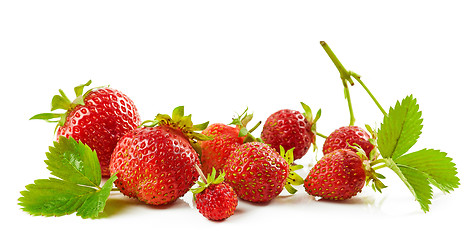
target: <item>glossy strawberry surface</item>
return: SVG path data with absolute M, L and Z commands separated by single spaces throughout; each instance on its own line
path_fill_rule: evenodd
M 112 155 L 110 166 L 111 173 L 117 173 L 118 178 L 114 183 L 124 195 L 138 199 L 148 204 L 157 205 L 167 204 L 174 201 L 185 194 L 195 182 L 199 175 L 194 165 L 199 163 L 198 155 L 191 145 L 188 139 L 179 131 L 172 128 L 161 126 L 156 127 L 146 127 L 138 128 L 124 135 L 118 143 Z
M 206 176 L 212 172 L 212 167 L 216 169 L 218 174 L 222 171 L 229 156 L 235 149 L 243 143 L 245 137 L 238 137 L 240 128 L 234 127 L 219 123 L 217 123 L 209 126 L 201 133 L 214 139 L 207 141 L 201 141 L 200 143 L 202 151 L 201 157 L 202 169 L 203 172 Z
M 289 167 L 286 161 L 272 148 L 265 143 L 257 142 L 250 142 L 239 146 L 236 150 L 232 152 L 224 169 L 226 176 L 226 180 L 232 187 L 240 198 L 253 202 L 266 202 L 271 200 L 280 194 L 284 187 L 289 173 Z
M 336 200 L 342 200 L 351 198 L 360 192 L 365 184 L 366 176 L 361 158 L 351 150 L 345 149 L 339 149 L 323 156 L 310 171 L 304 182 L 304 186 L 307 193 L 314 196 L 322 197 L 323 199 Z
M 57 136 L 73 137 L 75 140 L 83 142 L 96 151 L 100 164 L 103 177 L 110 176 L 109 164 L 111 155 L 119 139 L 128 132 L 137 127 L 140 123 L 140 117 L 136 107 L 131 99 L 119 91 L 109 88 L 101 88 L 92 91 L 87 94 L 84 99 L 84 105 L 78 105 L 71 111 L 68 114 L 64 125 L 59 127 L 57 131 Z
M 209 185 L 205 190 L 195 195 L 195 199 L 196 207 L 202 215 L 211 220 L 220 221 L 218 220 L 223 220 L 233 215 L 238 203 L 237 195 L 230 185 L 225 182 L 221 182 L 223 183 Z
M 279 146 L 283 146 L 287 150 L 294 148 L 294 159 L 300 159 L 307 153 L 314 138 L 314 134 L 311 130 L 311 126 L 303 114 L 294 110 L 285 109 L 278 111 L 269 116 L 264 125 L 261 135 L 262 140 L 279 152 Z
M 369 142 L 370 137 L 367 132 L 363 129 L 357 126 L 345 126 L 341 127 L 330 134 L 326 139 L 323 146 L 323 153 L 326 154 L 338 149 L 349 149 L 356 153 L 356 150 L 349 146 L 354 146 L 359 145 L 365 152 L 368 158 L 370 156 L 370 152 L 375 146 Z

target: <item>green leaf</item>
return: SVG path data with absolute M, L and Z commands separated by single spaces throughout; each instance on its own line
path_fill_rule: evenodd
M 114 181 L 118 178 L 114 173 L 101 189 L 78 185 L 70 182 L 54 178 L 36 180 L 34 183 L 26 186 L 27 191 L 21 191 L 22 197 L 19 198 L 19 205 L 23 206 L 23 210 L 35 216 L 59 216 L 71 214 L 77 211 L 77 215 L 83 218 L 92 218 L 97 217 L 99 213 L 103 211 L 105 203 L 109 196 Z
M 425 212 L 429 211 L 429 206 L 431 203 L 430 199 L 432 199 L 432 189 L 427 179 L 422 172 L 418 171 L 417 169 L 402 165 L 398 165 L 398 166 L 404 177 L 407 181 L 404 181 L 408 188 L 409 188 L 420 205 L 422 210 Z
M 99 162 L 96 153 L 87 146 L 80 142 L 76 142 L 73 138 L 60 137 L 58 141 L 54 143 L 47 154 L 48 160 L 45 160 L 52 175 L 61 179 L 53 178 L 36 180 L 34 183 L 26 186 L 26 190 L 21 192 L 22 197 L 18 199 L 19 205 L 23 206 L 23 210 L 33 215 L 54 216 L 60 216 L 77 212 L 77 215 L 83 218 L 95 218 L 104 208 L 113 186 L 113 182 L 117 179 L 116 173 L 109 178 L 102 187 L 100 187 L 101 177 L 101 171 Z
M 390 158 L 395 159 L 407 152 L 417 141 L 421 133 L 422 127 L 422 123 L 421 112 L 415 98 L 411 95 L 403 99 L 401 103 L 397 102 L 394 108 L 390 108 L 389 114 L 385 116 L 378 133 L 378 147 L 381 154 L 384 158 Z
M 51 174 L 64 180 L 78 184 L 95 187 L 99 187 L 101 180 L 101 174 L 100 165 L 95 151 L 93 151 L 86 145 L 81 142 L 76 142 L 72 137 L 68 138 L 60 136 L 58 142 L 54 142 L 54 146 L 50 147 L 49 151 L 46 155 L 48 159 L 44 162 L 49 166 L 47 167 L 51 172 Z
M 83 218 L 97 218 L 99 213 L 103 212 L 106 202 L 109 196 L 113 186 L 114 181 L 117 179 L 116 172 L 105 182 L 102 188 L 90 195 L 84 203 L 77 210 L 77 215 Z
M 396 164 L 407 166 L 414 168 L 418 170 L 424 174 L 430 182 L 432 184 L 441 190 L 448 193 L 454 190 L 454 188 L 458 188 L 460 184 L 455 165 L 450 157 L 447 157 L 447 154 L 438 150 L 428 149 L 424 149 L 419 151 L 407 154 L 400 157 L 395 160 Z

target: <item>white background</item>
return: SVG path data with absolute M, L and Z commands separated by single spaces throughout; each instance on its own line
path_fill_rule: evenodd
M 464 238 L 472 212 L 471 103 L 472 60 L 473 48 L 471 5 L 464 1 L 395 1 L 391 4 L 374 1 L 243 1 L 116 1 L 1 1 L 0 6 L 0 26 L 1 136 L 2 236 L 29 237 L 40 239 L 128 238 L 132 237 L 158 239 L 165 237 L 224 238 L 248 237 L 254 234 L 263 237 L 309 237 L 320 239 L 328 237 L 376 238 L 451 237 Z M 387 176 L 385 183 L 389 186 L 381 195 L 368 188 L 351 200 L 340 202 L 318 201 L 306 194 L 302 187 L 294 196 L 282 195 L 269 203 L 261 205 L 240 201 L 235 215 L 222 222 L 211 222 L 201 216 L 193 206 L 188 195 L 169 206 L 155 207 L 145 205 L 116 193 L 110 197 L 102 219 L 84 220 L 74 215 L 59 217 L 33 217 L 20 210 L 17 200 L 25 186 L 37 179 L 50 177 L 43 160 L 53 140 L 54 124 L 28 120 L 33 114 L 49 111 L 51 97 L 61 88 L 72 98 L 74 86 L 92 80 L 94 86 L 108 85 L 123 92 L 133 99 L 143 119 L 151 119 L 158 113 L 169 113 L 177 105 L 185 105 L 186 113 L 192 113 L 195 124 L 206 121 L 229 123 L 232 116 L 248 107 L 257 120 L 264 121 L 271 113 L 284 108 L 301 110 L 300 101 L 323 111 L 318 130 L 327 135 L 336 128 L 349 124 L 349 116 L 338 72 L 319 44 L 322 39 L 328 43 L 348 70 L 357 72 L 386 109 L 409 94 L 417 98 L 424 117 L 423 134 L 412 150 L 432 148 L 447 152 L 457 165 L 461 182 L 461 187 L 448 196 L 435 189 L 430 212 L 425 214 L 399 179 L 387 170 L 380 171 Z M 358 84 L 351 88 L 357 126 L 381 124 L 382 115 Z M 316 154 L 310 153 L 299 161 L 305 164 L 316 161 Z M 308 167 L 299 174 L 307 175 Z

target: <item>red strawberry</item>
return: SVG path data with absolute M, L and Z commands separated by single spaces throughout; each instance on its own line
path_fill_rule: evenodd
M 201 133 L 214 138 L 212 140 L 206 141 L 201 142 L 202 153 L 201 157 L 202 169 L 205 175 L 211 173 L 213 167 L 220 173 L 225 165 L 226 161 L 232 151 L 233 152 L 239 145 L 243 144 L 244 137 L 239 137 L 240 128 L 236 127 L 233 127 L 225 124 L 217 123 L 211 125 Z
M 202 131 L 208 124 L 193 125 L 190 116 L 184 116 L 184 107 L 179 107 L 173 110 L 172 118 L 167 115 L 158 114 L 155 120 L 143 122 L 149 126 L 137 128 L 123 136 L 117 145 L 112 155 L 110 166 L 111 173 L 117 173 L 115 184 L 124 195 L 136 198 L 148 204 L 159 205 L 172 202 L 186 193 L 198 178 L 198 173 L 193 165 L 199 164 L 198 154 L 192 146 L 196 144 L 195 140 L 205 140 L 209 138 L 199 133 L 193 131 Z
M 137 127 L 140 123 L 140 117 L 136 108 L 132 100 L 119 91 L 107 87 L 92 89 L 83 94 L 84 87 L 91 85 L 90 79 L 86 84 L 81 85 L 75 88 L 76 99 L 72 102 L 67 98 L 62 90 L 59 90 L 60 94 L 53 97 L 51 112 L 59 108 L 67 111 L 64 113 L 46 113 L 35 115 L 30 119 L 41 119 L 53 122 L 58 122 L 57 131 L 57 136 L 73 137 L 76 141 L 80 141 L 88 145 L 91 149 L 96 151 L 101 167 L 102 176 L 106 177 L 110 176 L 109 164 L 111 155 L 118 141 L 124 134 Z
M 191 190 L 194 194 L 194 198 L 197 208 L 201 214 L 210 220 L 218 221 L 223 220 L 233 215 L 238 203 L 237 196 L 232 187 L 225 182 L 224 181 L 225 173 L 220 174 L 216 179 L 216 170 L 213 168 L 211 175 L 210 173 L 206 179 L 202 172 L 201 173 L 202 182 L 198 182 L 199 187 Z M 198 166 L 196 167 L 199 171 Z
M 366 176 L 362 160 L 359 155 L 348 149 L 339 149 L 323 156 L 310 171 L 304 182 L 304 186 L 307 193 L 314 196 L 318 196 L 324 199 L 335 200 L 342 200 L 351 198 L 360 192 L 365 184 Z
M 300 165 L 292 166 L 293 156 L 290 149 L 286 155 L 283 151 L 282 155 L 288 158 L 288 162 L 272 148 L 265 143 L 257 142 L 250 142 L 239 146 L 236 150 L 232 152 L 230 156 L 227 160 L 227 164 L 224 169 L 227 181 L 233 188 L 239 197 L 245 200 L 253 202 L 266 202 L 271 200 L 280 194 L 284 186 L 291 193 L 295 193 L 296 190 L 290 186 L 291 183 L 295 185 L 302 184 L 303 180 L 296 174 L 292 171 L 300 169 Z
M 242 114 L 232 120 L 232 125 L 236 125 L 235 127 L 220 123 L 216 123 L 209 126 L 201 133 L 214 139 L 211 140 L 199 142 L 202 150 L 201 159 L 203 173 L 207 175 L 211 173 L 213 168 L 217 169 L 217 173 L 221 173 L 230 154 L 239 146 L 245 142 L 252 141 L 254 140 L 250 132 L 257 128 L 261 122 L 258 123 L 252 130 L 248 131 L 246 127 L 248 123 L 252 118 L 253 114 L 246 114 L 247 110 Z
M 346 126 L 338 129 L 331 133 L 326 139 L 323 146 L 323 153 L 326 154 L 338 149 L 348 149 L 354 152 L 358 152 L 350 146 L 353 146 L 359 145 L 364 151 L 368 157 L 375 146 L 369 141 L 370 137 L 366 131 L 361 128 L 357 126 Z
M 264 125 L 261 135 L 263 141 L 278 151 L 281 145 L 285 149 L 290 149 L 294 148 L 294 159 L 301 159 L 308 151 L 311 144 L 314 144 L 314 150 L 315 148 L 315 138 L 316 132 L 315 123 L 320 117 L 320 109 L 314 120 L 311 109 L 303 103 L 301 103 L 306 113 L 302 114 L 298 111 L 285 109 L 276 112 L 269 116 Z

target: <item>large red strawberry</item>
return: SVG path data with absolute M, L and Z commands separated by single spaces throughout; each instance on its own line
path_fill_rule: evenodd
M 217 173 L 221 173 L 230 154 L 239 146 L 245 142 L 252 141 L 254 140 L 250 132 L 259 126 L 260 122 L 249 132 L 246 128 L 248 122 L 252 119 L 253 115 L 251 114 L 246 114 L 247 110 L 244 113 L 233 119 L 231 125 L 235 125 L 235 126 L 219 123 L 210 124 L 201 134 L 214 138 L 211 140 L 199 142 L 201 147 L 201 161 L 203 173 L 207 175 L 211 173 L 213 168 L 217 169 Z
M 366 131 L 361 128 L 357 126 L 345 126 L 336 130 L 329 135 L 326 139 L 323 146 L 323 153 L 326 154 L 338 149 L 347 149 L 357 152 L 352 146 L 358 146 L 362 148 L 368 157 L 375 146 L 369 141 L 370 137 Z
M 281 145 L 285 149 L 290 149 L 294 148 L 294 159 L 301 159 L 308 151 L 311 144 L 314 144 L 314 148 L 315 150 L 316 122 L 320 117 L 320 109 L 315 118 L 313 117 L 311 109 L 305 104 L 301 103 L 305 111 L 304 115 L 298 111 L 286 109 L 280 110 L 269 116 L 264 125 L 261 135 L 263 141 L 278 151 Z
M 196 132 L 205 129 L 208 123 L 193 125 L 190 115 L 184 117 L 184 107 L 177 107 L 172 114 L 172 118 L 168 115 L 158 114 L 155 120 L 143 122 L 146 126 L 137 128 L 124 135 L 118 143 L 112 155 L 110 166 L 111 173 L 117 173 L 115 184 L 124 195 L 136 198 L 148 204 L 159 205 L 170 203 L 182 196 L 189 190 L 198 178 L 198 173 L 194 166 L 199 163 L 198 153 L 194 150 L 193 145 L 197 144 L 196 140 L 208 140 L 208 137 Z
M 365 184 L 366 176 L 365 170 L 363 164 L 362 158 L 351 150 L 345 149 L 339 149 L 323 156 L 310 171 L 304 182 L 304 186 L 307 193 L 314 196 L 318 196 L 324 199 L 335 200 L 342 200 L 351 198 L 360 192 Z
M 291 193 L 295 193 L 296 190 L 290 184 L 296 185 L 302 184 L 304 180 L 292 171 L 300 169 L 300 165 L 292 166 L 293 160 L 292 149 L 285 153 L 279 154 L 271 147 L 265 143 L 257 142 L 250 142 L 239 146 L 236 150 L 232 152 L 224 169 L 226 176 L 226 180 L 232 187 L 240 198 L 253 202 L 266 202 L 271 200 L 280 194 L 284 187 Z M 287 158 L 287 160 L 283 156 Z
M 221 173 L 216 177 L 217 170 L 213 169 L 211 174 L 209 174 L 207 178 L 201 173 L 202 182 L 198 182 L 199 187 L 190 190 L 194 193 L 194 198 L 196 205 L 196 207 L 202 215 L 211 220 L 218 221 L 223 220 L 233 215 L 238 203 L 237 196 L 232 187 L 228 183 L 224 182 L 225 178 L 225 173 Z M 197 165 L 196 168 L 199 170 Z
M 140 117 L 136 107 L 131 99 L 119 91 L 106 87 L 92 89 L 83 94 L 84 87 L 89 86 L 91 83 L 90 79 L 87 83 L 79 86 L 74 89 L 76 97 L 72 102 L 68 99 L 62 90 L 59 90 L 60 94 L 53 97 L 51 111 L 59 109 L 67 110 L 63 113 L 46 113 L 35 115 L 30 119 L 39 119 L 46 120 L 50 122 L 58 122 L 57 129 L 57 137 L 62 136 L 71 137 L 86 144 L 92 149 L 96 151 L 100 164 L 103 178 L 110 176 L 109 164 L 111 155 L 118 141 L 124 134 L 137 127 L 140 123 Z

